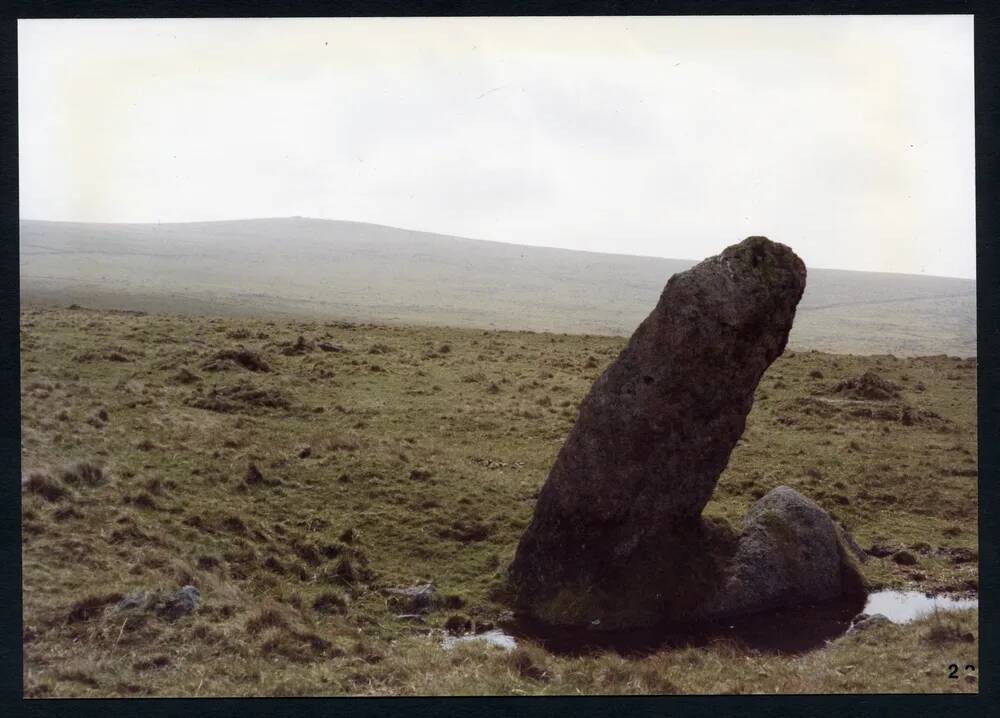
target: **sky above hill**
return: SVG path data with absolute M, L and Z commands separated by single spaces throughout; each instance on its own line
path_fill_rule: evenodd
M 19 129 L 21 214 L 22 218 L 108 222 L 169 222 L 295 215 L 360 221 L 514 243 L 676 258 L 701 259 L 750 234 L 763 234 L 793 246 L 809 266 L 969 277 L 975 276 L 973 21 L 971 16 L 532 18 L 189 20 L 19 20 Z

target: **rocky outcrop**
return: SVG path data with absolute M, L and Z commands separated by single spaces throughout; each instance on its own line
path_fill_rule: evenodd
M 741 545 L 737 534 L 725 526 L 700 518 L 744 426 L 760 376 L 784 349 L 806 278 L 805 265 L 788 247 L 753 236 L 669 280 L 654 310 L 635 331 L 624 350 L 593 385 L 540 493 L 533 519 L 522 538 L 509 573 L 516 609 L 546 623 L 614 628 L 647 625 L 663 620 L 686 620 L 697 616 L 732 575 L 731 560 Z

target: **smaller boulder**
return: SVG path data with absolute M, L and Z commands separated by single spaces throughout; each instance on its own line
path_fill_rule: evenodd
M 842 533 L 828 514 L 814 502 L 787 486 L 780 486 L 771 491 L 750 507 L 744 519 L 744 528 L 720 589 L 706 604 L 708 615 L 729 616 L 759 612 L 775 608 L 810 604 L 864 595 L 866 590 L 865 582 L 850 551 L 841 539 Z
M 908 566 L 917 564 L 918 560 L 914 555 L 914 554 L 907 550 L 900 550 L 892 555 L 892 561 L 900 565 Z

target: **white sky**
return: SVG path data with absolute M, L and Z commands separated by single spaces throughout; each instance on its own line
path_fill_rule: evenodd
M 23 218 L 119 222 L 160 222 L 297 215 L 371 222 L 498 241 L 699 260 L 752 233 L 790 244 L 810 266 L 974 277 L 975 271 L 973 25 L 972 16 L 793 17 L 630 18 L 19 20 L 20 201 Z

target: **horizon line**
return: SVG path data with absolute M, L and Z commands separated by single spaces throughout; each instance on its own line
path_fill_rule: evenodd
M 428 230 L 407 228 L 375 222 L 345 219 L 335 219 L 297 215 L 254 217 L 202 220 L 135 222 L 119 222 L 43 219 L 19 217 L 19 222 L 37 222 L 59 224 L 108 225 L 117 226 L 137 226 L 213 224 L 278 220 L 301 220 L 347 224 L 356 224 L 476 242 L 482 242 L 512 246 L 613 256 L 688 262 L 696 264 L 706 258 L 696 259 L 582 249 L 526 244 L 501 240 L 491 240 L 444 233 Z M 924 273 L 850 269 L 817 266 L 806 268 L 818 270 L 919 277 L 949 279 L 977 282 L 977 277 L 929 274 Z

